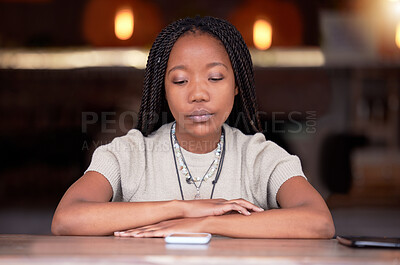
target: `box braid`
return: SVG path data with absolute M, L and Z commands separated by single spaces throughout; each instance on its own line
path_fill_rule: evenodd
M 143 92 L 139 114 L 137 129 L 141 131 L 144 136 L 147 136 L 164 124 L 174 120 L 165 97 L 164 79 L 170 52 L 178 38 L 189 32 L 201 32 L 209 34 L 219 40 L 224 46 L 230 59 L 239 93 L 235 98 L 233 109 L 226 122 L 231 126 L 240 129 L 243 133 L 250 134 L 261 131 L 261 124 L 257 112 L 258 108 L 256 100 L 254 74 L 250 53 L 241 35 L 233 25 L 224 20 L 212 17 L 197 17 L 193 18 L 187 18 L 176 21 L 164 28 L 157 37 L 150 51 L 147 62 L 144 79 Z

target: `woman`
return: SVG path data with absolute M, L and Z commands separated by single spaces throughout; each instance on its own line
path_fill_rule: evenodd
M 331 215 L 323 199 L 305 178 L 298 158 L 289 154 L 271 141 L 266 141 L 258 119 L 253 70 L 250 54 L 239 32 L 227 21 L 210 17 L 177 20 L 165 28 L 157 37 L 150 52 L 146 69 L 142 101 L 137 129 L 130 130 L 126 136 L 114 139 L 110 144 L 99 147 L 93 155 L 92 161 L 85 173 L 64 195 L 54 215 L 51 231 L 57 235 L 110 235 L 132 237 L 163 237 L 174 232 L 203 232 L 234 237 L 259 238 L 331 238 L 334 234 L 334 227 Z

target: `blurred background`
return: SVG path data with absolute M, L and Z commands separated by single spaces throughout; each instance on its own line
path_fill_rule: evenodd
M 54 210 L 67 188 L 83 174 L 96 147 L 128 132 L 136 124 L 147 54 L 158 32 L 174 20 L 188 16 L 209 15 L 227 19 L 238 28 L 250 49 L 255 68 L 257 93 L 265 136 L 301 158 L 306 175 L 313 186 L 322 194 L 332 211 L 338 235 L 400 236 L 400 114 L 399 110 L 400 90 L 400 0 L 222 0 L 218 1 L 152 0 L 0 0 L 0 233 L 19 233 L 48 234 Z

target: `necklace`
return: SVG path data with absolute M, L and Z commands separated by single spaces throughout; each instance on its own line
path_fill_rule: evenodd
M 202 178 L 200 177 L 193 178 L 187 165 L 185 160 L 180 146 L 178 142 L 175 134 L 176 122 L 174 122 L 171 127 L 170 136 L 171 143 L 177 176 L 181 194 L 182 200 L 184 199 L 179 173 L 180 171 L 185 178 L 187 183 L 195 186 L 197 192 L 194 199 L 201 199 L 200 193 L 200 189 L 203 183 L 213 176 L 216 171 L 216 177 L 212 182 L 213 186 L 211 194 L 210 199 L 212 198 L 215 186 L 219 178 L 222 167 L 223 162 L 225 153 L 225 134 L 223 126 L 222 129 L 220 140 L 214 153 L 215 157 L 213 161 L 208 169 Z M 178 169 L 179 165 L 179 170 Z

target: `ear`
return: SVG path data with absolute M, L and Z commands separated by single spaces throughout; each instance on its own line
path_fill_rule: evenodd
M 235 92 L 235 97 L 237 95 L 239 91 L 238 86 L 235 86 L 235 90 L 234 94 Z

